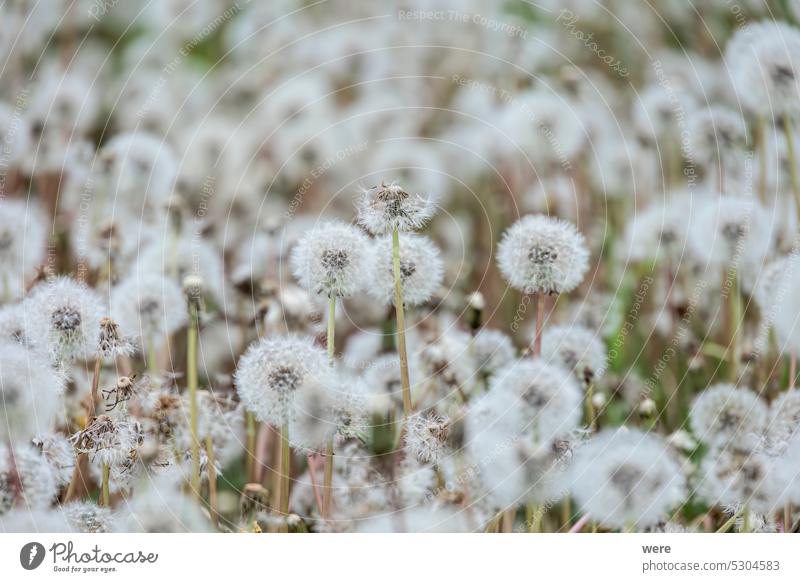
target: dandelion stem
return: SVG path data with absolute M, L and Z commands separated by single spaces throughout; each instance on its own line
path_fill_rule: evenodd
M 787 501 L 784 506 L 783 511 L 784 533 L 792 533 L 792 503 Z
M 208 487 L 208 494 L 211 517 L 215 526 L 217 526 L 219 513 L 218 509 L 217 478 L 215 463 L 215 459 L 213 447 L 213 443 L 210 433 L 205 436 L 205 446 L 207 455 Z
M 729 273 L 731 284 L 728 300 L 730 333 L 730 337 L 728 349 L 730 356 L 730 364 L 729 377 L 731 381 L 736 382 L 738 378 L 739 350 L 739 328 L 742 323 L 742 308 L 737 269 L 732 268 Z
M 535 311 L 535 332 L 532 350 L 532 355 L 537 358 L 541 353 L 542 329 L 543 331 L 545 303 L 544 298 L 540 293 L 533 293 L 533 299 Z
M 246 458 L 246 471 L 249 480 L 253 481 L 255 470 L 256 440 L 256 427 L 255 418 L 252 412 L 246 410 L 245 414 L 246 434 L 247 457 Z
M 749 509 L 747 505 L 745 505 L 742 511 L 742 526 L 739 533 L 751 533 L 750 513 Z
M 742 510 L 737 510 L 715 533 L 725 533 L 729 531 L 733 526 L 735 524 L 736 520 L 740 515 Z
M 288 516 L 289 507 L 290 471 L 289 425 L 288 421 L 284 420 L 281 430 L 280 437 L 281 460 L 280 467 L 280 512 L 283 517 Z
M 334 448 L 333 436 L 328 441 L 326 447 L 326 453 L 324 469 L 323 496 L 323 518 L 327 519 L 329 516 L 332 498 L 332 491 Z
M 329 516 L 332 494 L 333 464 L 334 462 L 334 446 L 333 435 L 331 435 L 327 442 L 324 469 L 322 516 L 325 520 Z M 336 296 L 332 294 L 329 300 L 329 308 L 327 334 L 327 344 L 328 356 L 331 366 L 334 366 L 335 354 L 335 330 Z
M 91 390 L 91 404 L 89 409 L 87 412 L 87 425 L 96 414 L 96 410 L 98 399 L 98 390 L 101 371 L 102 355 L 98 353 L 95 362 Z
M 411 415 L 413 407 L 411 395 L 405 332 L 405 319 L 402 288 L 399 240 L 399 233 L 398 229 L 394 229 L 392 234 L 393 246 L 393 270 L 395 290 L 395 311 L 397 324 L 398 350 L 399 355 L 403 400 L 404 416 L 407 417 Z
M 316 464 L 314 460 L 315 453 L 310 453 L 307 455 L 308 467 L 308 471 L 312 486 L 317 507 L 320 515 L 324 515 L 324 511 L 323 509 L 324 505 L 320 495 L 316 477 Z
M 101 502 L 104 507 L 109 507 L 110 503 L 109 487 L 109 483 L 110 469 L 108 464 L 104 463 L 102 465 L 102 477 Z
M 153 338 L 149 338 L 146 342 L 147 344 L 146 348 L 147 352 L 146 361 L 147 370 L 153 378 L 157 377 L 159 373 L 157 363 L 157 357 L 155 345 L 155 342 Z
M 192 459 L 192 474 L 191 478 L 192 488 L 196 495 L 200 496 L 200 463 L 198 429 L 197 398 L 198 381 L 197 370 L 197 348 L 199 320 L 196 302 L 189 300 L 189 307 L 190 321 L 187 338 L 187 380 L 190 402 L 191 455 Z
M 757 121 L 756 130 L 756 146 L 758 150 L 759 167 L 758 186 L 759 200 L 766 205 L 767 191 L 767 156 L 766 129 L 766 121 L 764 117 L 760 116 Z
M 794 145 L 792 122 L 790 116 L 786 115 L 783 118 L 784 135 L 787 147 L 788 160 L 790 171 L 790 178 L 792 189 L 797 207 L 798 213 L 800 217 L 800 178 L 796 164 L 796 157 Z

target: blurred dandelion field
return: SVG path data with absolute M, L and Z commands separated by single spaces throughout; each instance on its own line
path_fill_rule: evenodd
M 607 0 L 344 2 L 173 0 L 138 3 L 80 0 L 45 3 L 26 0 L 0 4 L 0 532 L 789 532 L 800 530 L 800 391 L 796 388 L 800 345 L 800 128 L 800 2 L 793 0 L 670 0 L 654 3 Z

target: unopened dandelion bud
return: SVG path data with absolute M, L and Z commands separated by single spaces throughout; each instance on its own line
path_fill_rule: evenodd
M 201 276 L 195 275 L 188 275 L 183 280 L 182 284 L 183 290 L 189 302 L 195 304 L 196 307 L 199 307 L 202 299 L 204 288 L 204 282 Z
M 485 306 L 485 299 L 482 293 L 475 291 L 469 295 L 467 301 L 469 308 L 467 323 L 470 329 L 474 333 L 482 326 L 482 317 Z
M 651 417 L 656 414 L 657 410 L 656 404 L 654 400 L 650 398 L 646 398 L 638 405 L 638 411 L 641 416 L 646 417 Z
M 597 392 L 592 395 L 592 399 L 591 402 L 594 409 L 597 410 L 602 409 L 606 405 L 607 401 L 607 395 L 603 392 Z
M 270 507 L 269 492 L 264 486 L 259 483 L 247 483 L 243 488 L 239 506 L 240 512 L 243 517 L 257 513 L 269 511 Z

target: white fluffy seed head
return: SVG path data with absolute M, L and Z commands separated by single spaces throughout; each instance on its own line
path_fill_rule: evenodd
M 39 333 L 55 361 L 60 362 L 88 359 L 96 355 L 98 350 L 98 337 L 101 318 L 105 310 L 98 294 L 84 284 L 65 277 L 58 277 L 36 287 L 31 297 L 31 313 L 36 315 L 36 320 L 32 321 L 32 333 Z
M 550 364 L 540 359 L 525 358 L 512 362 L 493 377 L 490 386 L 490 395 L 495 393 L 512 398 L 524 417 L 526 429 L 531 435 L 530 443 L 543 449 L 550 447 L 557 438 L 573 431 L 580 424 L 581 412 L 581 391 L 573 377 L 561 367 Z
M 607 364 L 607 355 L 605 346 L 598 333 L 578 324 L 573 325 L 555 325 L 547 327 L 542 336 L 541 356 L 543 360 L 551 364 L 563 366 L 566 370 L 570 371 L 578 382 L 584 389 L 593 383 L 601 379 L 605 372 Z
M 90 501 L 76 501 L 63 506 L 63 511 L 66 517 L 76 532 L 83 533 L 107 533 L 113 531 L 114 515 L 111 509 L 106 507 L 102 507 Z
M 161 346 L 168 336 L 185 326 L 188 320 L 185 298 L 179 285 L 173 280 L 153 271 L 134 271 L 111 290 L 111 312 L 114 319 L 125 332 L 133 335 L 142 348 Z
M 0 269 L 1 289 L 5 302 L 24 296 L 26 281 L 43 262 L 46 248 L 47 223 L 35 200 L 27 201 L 4 198 L 0 202 Z
M 526 293 L 560 293 L 572 291 L 581 283 L 588 269 L 589 254 L 583 237 L 571 223 L 542 215 L 528 215 L 519 220 L 506 231 L 498 247 L 498 265 L 504 277 L 511 286 Z
M 406 420 L 405 444 L 409 453 L 421 463 L 439 463 L 448 452 L 448 442 L 451 426 L 451 421 L 448 417 L 435 413 L 415 413 Z
M 404 234 L 399 239 L 400 273 L 404 303 L 410 305 L 419 305 L 427 302 L 440 287 L 443 276 L 443 264 L 439 250 L 430 239 L 422 235 Z M 370 260 L 368 292 L 374 298 L 387 304 L 394 304 L 395 294 L 393 263 L 393 242 L 391 236 L 379 237 L 374 241 Z
M 7 513 L 17 503 L 31 509 L 43 509 L 49 507 L 56 496 L 58 491 L 58 485 L 55 473 L 40 450 L 32 444 L 28 443 L 15 444 L 11 450 L 14 467 L 6 472 L 0 475 L 0 515 Z
M 691 195 L 684 192 L 673 192 L 666 201 L 652 204 L 634 216 L 627 226 L 624 246 L 616 252 L 623 259 L 637 262 L 652 261 L 664 261 L 672 265 L 678 265 L 686 259 L 688 244 L 690 217 L 694 214 Z
M 748 196 L 719 196 L 705 202 L 698 211 L 696 219 L 692 220 L 689 242 L 693 253 L 705 268 L 716 269 L 721 273 L 724 268 L 736 268 L 743 285 L 751 281 L 752 272 L 760 270 L 768 257 L 774 236 L 769 215 L 758 201 Z
M 64 390 L 64 378 L 52 368 L 47 360 L 17 344 L 3 342 L 0 346 L 0 418 L 4 418 L 3 427 L 0 431 L 0 442 L 16 442 L 29 440 L 37 435 L 44 434 L 53 427 L 62 405 L 62 397 Z
M 362 189 L 357 205 L 359 223 L 370 232 L 374 234 L 386 234 L 397 230 L 404 232 L 417 230 L 424 226 L 433 216 L 436 210 L 436 202 L 430 195 L 414 194 L 409 193 L 396 183 L 382 184 Z
M 303 287 L 311 293 L 322 294 L 328 296 L 349 297 L 362 289 L 365 283 L 366 267 L 368 259 L 369 240 L 358 228 L 340 221 L 333 221 L 315 227 L 307 232 L 294 247 L 291 257 L 292 268 L 295 276 Z
M 724 54 L 731 71 L 733 84 L 740 102 L 751 112 L 771 118 L 797 114 L 800 102 L 800 31 L 784 22 L 762 21 L 749 24 L 737 30 L 728 43 Z
M 116 517 L 114 524 L 114 531 L 128 533 L 169 533 L 208 532 L 212 531 L 209 523 L 195 499 L 181 492 L 179 484 L 173 475 L 164 475 L 140 484 L 139 492 L 130 499 Z
M 762 513 L 771 513 L 782 506 L 784 493 L 781 481 L 776 475 L 777 459 L 769 456 L 760 451 L 741 451 L 729 449 L 713 449 L 704 458 L 699 471 L 695 488 L 698 496 L 713 505 L 741 507 L 746 504 L 750 510 Z
M 474 352 L 475 365 L 479 373 L 488 377 L 493 375 L 512 361 L 516 356 L 516 349 L 508 335 L 498 330 L 483 328 L 475 336 L 472 341 L 472 348 Z
M 329 387 L 333 384 L 332 372 L 325 351 L 306 339 L 291 335 L 287 336 L 265 339 L 251 345 L 239 361 L 235 376 L 236 389 L 246 409 L 254 413 L 259 420 L 281 426 L 286 422 L 292 422 L 298 415 L 298 396 L 303 391 Z
M 695 398 L 690 414 L 690 425 L 695 436 L 702 441 L 712 446 L 740 448 L 746 450 L 750 450 L 762 441 L 768 420 L 768 411 L 765 403 L 754 393 L 747 389 L 728 384 L 717 384 L 706 389 Z
M 607 527 L 623 529 L 629 527 L 644 528 L 656 525 L 667 518 L 670 510 L 678 506 L 686 497 L 685 481 L 680 467 L 659 437 L 633 429 L 606 429 L 578 450 L 569 472 L 572 493 L 577 503 L 593 518 Z

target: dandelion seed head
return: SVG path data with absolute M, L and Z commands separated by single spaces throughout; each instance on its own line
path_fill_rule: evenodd
M 35 200 L 27 201 L 4 198 L 0 202 L 0 277 L 2 281 L 2 291 L 6 301 L 24 296 L 26 281 L 43 262 L 45 257 L 47 234 L 47 222 Z
M 44 434 L 51 429 L 61 408 L 64 389 L 64 378 L 53 369 L 47 360 L 17 344 L 5 343 L 0 346 L 0 417 L 4 418 L 4 430 L 0 431 L 0 441 L 11 442 L 28 441 L 40 434 Z
M 98 334 L 100 327 L 100 320 L 104 311 L 103 303 L 95 291 L 84 284 L 65 277 L 58 277 L 36 287 L 31 296 L 30 312 L 36 314 L 36 319 L 31 320 L 32 333 L 37 333 L 46 338 L 48 349 L 55 361 L 60 362 L 88 359 L 96 355 L 98 346 Z
M 297 406 L 298 396 L 303 390 L 316 389 L 316 385 L 329 386 L 333 385 L 333 380 L 325 351 L 308 340 L 291 335 L 286 337 L 266 338 L 251 345 L 240 359 L 236 370 L 235 379 L 236 388 L 240 398 L 246 409 L 254 413 L 259 420 L 280 426 L 285 422 L 291 422 L 298 414 Z
M 153 271 L 132 273 L 111 290 L 111 313 L 121 328 L 134 335 L 138 344 L 144 348 L 157 347 L 163 344 L 167 337 L 186 325 L 188 321 L 185 298 L 180 287 L 176 282 Z
M 8 513 L 16 503 L 33 509 L 43 509 L 49 507 L 58 493 L 58 485 L 55 473 L 45 457 L 39 448 L 30 443 L 22 443 L 14 446 L 11 451 L 14 467 L 8 467 L 5 473 L 0 474 L 0 515 Z M 9 451 L 0 451 L 8 455 Z
M 711 504 L 722 506 L 738 506 L 747 505 L 750 510 L 760 513 L 771 513 L 782 506 L 783 494 L 780 479 L 775 478 L 776 459 L 756 450 L 742 450 L 726 449 L 714 449 L 705 456 L 698 472 L 695 490 L 698 496 Z
M 475 364 L 479 373 L 490 377 L 512 361 L 516 356 L 516 349 L 508 335 L 498 330 L 483 327 L 475 336 L 472 341 L 472 347 L 474 351 Z
M 429 195 L 413 194 L 409 193 L 396 183 L 382 184 L 362 189 L 357 203 L 358 219 L 359 223 L 370 232 L 377 235 L 390 233 L 396 230 L 406 232 L 418 230 L 431 220 L 436 211 L 436 200 Z
M 50 467 L 57 486 L 62 487 L 66 486 L 70 483 L 76 459 L 72 444 L 66 436 L 57 432 L 51 432 L 40 437 L 34 438 L 32 444 L 39 449 Z
M 541 356 L 544 361 L 556 365 L 560 365 L 571 372 L 580 385 L 585 389 L 602 378 L 605 372 L 607 356 L 606 349 L 598 333 L 579 325 L 553 325 L 546 328 L 542 336 Z
M 441 284 L 443 276 L 443 262 L 438 248 L 430 239 L 422 235 L 404 234 L 400 239 L 400 276 L 403 292 L 404 303 L 411 305 L 420 305 L 430 300 Z M 374 241 L 370 260 L 368 292 L 372 297 L 387 304 L 394 304 L 395 296 L 393 261 L 393 245 L 391 237 L 380 237 Z
M 728 43 L 725 50 L 725 60 L 729 64 L 733 83 L 737 96 L 745 108 L 756 114 L 767 116 L 795 115 L 798 111 L 798 97 L 800 93 L 798 78 L 800 51 L 800 31 L 784 22 L 762 21 L 749 24 L 737 30 Z
M 696 438 L 710 445 L 722 447 L 730 446 L 739 447 L 749 450 L 761 442 L 768 423 L 768 409 L 762 400 L 750 390 L 729 384 L 717 384 L 702 391 L 695 399 L 690 412 L 690 425 Z
M 123 465 L 129 460 L 132 450 L 139 445 L 141 437 L 141 428 L 139 424 L 125 416 L 117 416 L 101 415 L 94 418 L 86 428 L 73 436 L 76 451 L 87 454 L 91 462 L 100 466 L 105 465 L 111 467 Z
M 348 297 L 360 291 L 364 286 L 369 244 L 367 237 L 358 229 L 348 224 L 336 220 L 318 226 L 307 232 L 294 247 L 291 257 L 292 266 L 295 276 L 303 287 L 312 293 L 325 295 L 329 297 Z
M 673 458 L 669 450 L 659 437 L 633 429 L 607 429 L 588 441 L 577 453 L 569 471 L 572 494 L 581 508 L 599 522 L 607 527 L 622 529 L 634 525 L 637 529 L 653 526 L 666 519 L 670 511 L 678 506 L 685 499 L 687 492 L 680 466 Z
M 498 247 L 498 265 L 503 276 L 511 286 L 526 293 L 537 293 L 556 294 L 571 291 L 581 283 L 588 268 L 589 253 L 582 236 L 571 223 L 541 215 L 528 215 L 519 220 L 506 231 Z
M 108 533 L 113 530 L 114 516 L 111 509 L 106 507 L 101 507 L 90 501 L 77 501 L 63 505 L 63 511 L 67 519 L 77 533 Z
M 501 393 L 512 398 L 524 417 L 531 440 L 536 446 L 547 448 L 560 436 L 567 434 L 574 430 L 580 422 L 582 397 L 580 388 L 570 373 L 559 366 L 550 364 L 538 358 L 534 359 L 528 358 L 514 361 L 494 376 L 490 385 L 490 393 Z

